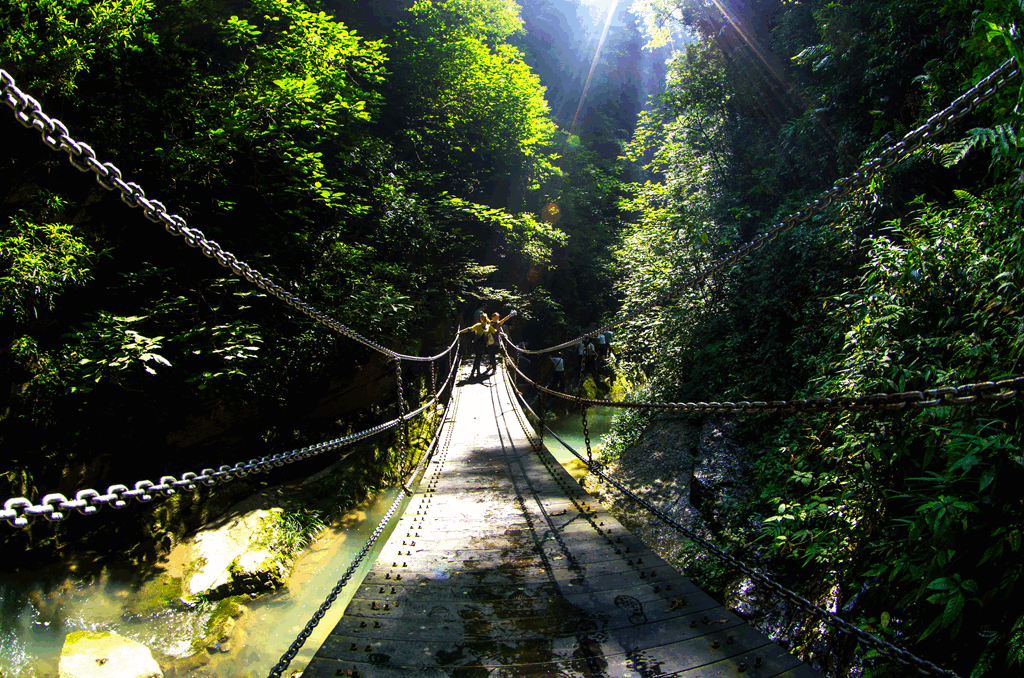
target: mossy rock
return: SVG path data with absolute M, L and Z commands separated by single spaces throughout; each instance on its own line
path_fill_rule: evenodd
M 282 560 L 281 554 L 277 554 L 267 549 L 249 551 L 236 558 L 229 566 L 228 570 L 231 575 L 233 590 L 252 593 L 261 593 L 271 590 L 275 590 L 284 586 L 286 577 L 288 573 L 288 567 Z
M 197 629 L 191 640 L 191 655 L 182 659 L 175 660 L 175 670 L 182 670 L 178 663 L 184 661 L 194 663 L 198 660 L 196 655 L 207 654 L 207 650 L 225 641 L 229 640 L 236 627 L 236 619 L 244 612 L 244 608 L 237 602 L 238 597 L 220 599 L 215 602 L 209 602 L 203 603 L 209 613 L 201 629 Z
M 210 655 L 204 647 L 199 651 L 187 657 L 175 660 L 173 664 L 175 675 L 188 675 L 192 672 L 204 666 L 210 662 Z
M 128 597 L 122 610 L 122 618 L 127 621 L 142 622 L 147 617 L 173 606 L 181 599 L 184 591 L 182 578 L 176 577 L 160 576 L 143 583 L 139 589 Z
M 123 637 L 115 633 L 103 632 L 77 631 L 71 633 L 66 637 L 62 648 L 58 672 L 61 678 L 159 678 L 163 675 L 149 648 L 135 641 Z
M 613 382 L 612 380 L 611 388 L 606 399 L 616 402 L 622 402 L 628 394 L 634 391 L 637 387 L 629 378 L 626 374 L 620 373 L 615 375 Z
M 603 399 L 600 391 L 594 377 L 592 375 L 587 377 L 583 384 L 582 393 L 582 397 L 589 399 Z
M 186 601 L 199 599 L 218 600 L 245 592 L 261 592 L 282 587 L 290 569 L 296 548 L 296 541 L 284 522 L 284 510 L 275 507 L 268 510 L 258 510 L 245 515 L 226 526 L 200 534 L 196 540 L 203 539 L 197 554 L 213 554 L 214 564 L 207 563 L 205 568 L 192 574 L 188 580 Z

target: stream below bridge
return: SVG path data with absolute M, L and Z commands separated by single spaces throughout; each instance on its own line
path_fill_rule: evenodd
M 125 614 L 140 595 L 140 573 L 110 567 L 88 577 L 76 574 L 76 564 L 48 572 L 0 576 L 0 676 L 7 678 L 56 678 L 64 638 L 73 631 L 113 632 L 147 646 L 154 654 L 172 658 L 191 655 L 191 641 L 204 629 L 211 612 L 202 608 L 166 608 L 140 615 Z M 210 653 L 209 662 L 194 671 L 175 673 L 177 677 L 214 678 L 262 678 L 284 653 L 366 541 L 397 495 L 397 488 L 385 489 L 335 522 L 298 556 L 285 589 L 250 602 L 236 625 L 230 642 Z M 342 615 L 344 609 L 390 534 L 388 529 L 381 537 L 285 674 L 305 666 Z M 581 452 L 586 449 L 580 415 L 576 414 L 548 423 L 561 438 Z M 596 448 L 610 427 L 613 410 L 596 408 L 587 414 L 592 445 Z M 579 468 L 571 463 L 576 458 L 550 436 L 544 440 L 552 454 L 578 478 Z

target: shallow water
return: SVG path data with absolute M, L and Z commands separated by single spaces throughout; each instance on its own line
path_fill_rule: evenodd
M 381 493 L 370 503 L 350 513 L 339 523 L 324 531 L 316 541 L 297 558 L 286 593 L 261 599 L 249 607 L 244 620 L 242 648 L 223 655 L 216 655 L 209 666 L 219 676 L 246 675 L 246 671 L 256 671 L 256 675 L 264 676 L 281 657 L 347 569 L 399 493 L 398 488 L 389 488 Z M 391 527 L 381 534 L 371 552 L 366 556 L 326 615 L 289 666 L 288 673 L 306 665 L 340 619 L 344 610 L 390 535 L 409 500 L 407 496 L 392 521 Z
M 99 576 L 83 579 L 72 575 L 64 579 L 43 581 L 7 581 L 0 585 L 0 670 L 7 675 L 45 676 L 56 675 L 59 657 L 66 636 L 73 631 L 111 631 L 146 645 L 153 650 L 172 656 L 187 654 L 190 644 L 181 638 L 191 638 L 197 629 L 202 629 L 210 615 L 207 611 L 162 609 L 140 618 L 127 618 L 123 615 L 124 605 L 135 591 L 129 583 L 113 579 L 107 570 Z
M 61 649 L 68 633 L 82 630 L 115 632 L 172 658 L 189 656 L 192 637 L 206 625 L 210 611 L 166 608 L 137 616 L 125 615 L 125 606 L 141 594 L 125 573 L 103 571 L 99 576 L 84 578 L 70 573 L 38 579 L 0 580 L 0 675 L 35 678 L 56 675 Z M 387 489 L 354 510 L 325 531 L 297 559 L 286 589 L 251 602 L 238 622 L 227 652 L 214 653 L 202 673 L 223 678 L 265 676 L 286 650 L 340 578 L 397 496 L 398 489 Z M 388 529 L 382 536 L 289 667 L 288 674 L 305 666 L 342 615 L 345 607 L 391 533 Z M 581 417 L 577 414 L 548 423 L 567 442 L 585 455 L 585 444 Z M 602 436 L 609 430 L 614 410 L 597 408 L 587 413 L 592 447 L 600 447 Z M 563 465 L 576 458 L 549 435 L 545 440 L 551 452 Z
M 561 419 L 547 422 L 549 427 L 561 438 L 583 456 L 586 457 L 586 446 L 581 414 L 574 414 Z M 590 409 L 587 414 L 588 427 L 591 441 L 591 447 L 595 452 L 603 443 L 603 437 L 609 432 L 616 410 L 608 407 L 596 407 Z M 564 465 L 577 459 L 566 447 L 550 436 L 545 436 L 545 446 L 560 463 Z
M 86 579 L 70 573 L 45 579 L 0 580 L 0 675 L 21 677 L 56 676 L 60 654 L 66 635 L 77 630 L 115 632 L 170 657 L 188 656 L 192 637 L 205 626 L 211 612 L 200 609 L 162 609 L 135 616 L 125 614 L 125 607 L 139 595 L 138 587 L 105 569 L 100 575 Z M 248 604 L 229 645 L 230 651 L 213 654 L 202 675 L 232 678 L 243 676 L 264 676 L 280 658 L 340 578 L 398 495 L 398 489 L 387 489 L 357 508 L 321 534 L 317 541 L 298 557 L 286 589 Z M 385 531 L 288 669 L 288 673 L 305 665 L 342 615 L 345 607 L 388 537 L 391 530 Z

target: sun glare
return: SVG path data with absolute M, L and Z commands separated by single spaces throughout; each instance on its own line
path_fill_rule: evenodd
M 593 0 L 592 8 L 602 4 L 607 10 L 604 19 L 604 25 L 602 31 L 586 82 L 583 89 L 570 130 L 570 138 L 574 136 L 576 125 L 578 121 L 579 115 L 585 101 L 603 46 L 608 34 L 612 18 L 618 4 L 618 0 Z

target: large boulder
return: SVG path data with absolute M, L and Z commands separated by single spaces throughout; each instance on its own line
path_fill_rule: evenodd
M 285 545 L 282 523 L 283 511 L 279 508 L 253 510 L 221 521 L 197 533 L 191 541 L 191 572 L 186 579 L 185 590 L 186 598 L 206 597 L 210 600 L 246 593 L 259 593 L 281 587 L 292 565 L 292 555 Z
M 150 650 L 146 646 L 114 633 L 102 632 L 76 631 L 69 634 L 65 639 L 59 662 L 58 672 L 59 678 L 162 678 L 162 673 Z

